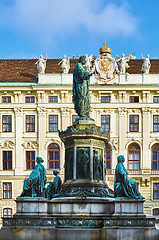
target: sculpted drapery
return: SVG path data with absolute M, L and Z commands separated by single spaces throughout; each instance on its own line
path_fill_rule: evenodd
M 89 88 L 90 76 L 92 76 L 92 73 L 87 72 L 85 68 L 84 67 L 86 63 L 86 58 L 87 57 L 83 56 L 81 58 L 80 56 L 79 62 L 76 66 L 73 73 L 73 101 L 75 110 L 79 117 L 81 117 L 85 119 L 87 119 L 91 116 L 89 116 L 90 106 L 90 99 Z
M 124 156 L 120 155 L 119 157 L 118 155 L 118 163 L 115 170 L 114 190 L 114 197 L 126 197 L 134 199 L 143 199 L 143 198 L 138 190 L 137 182 L 132 180 L 128 178 L 128 173 L 123 164 L 123 163 L 125 160 Z

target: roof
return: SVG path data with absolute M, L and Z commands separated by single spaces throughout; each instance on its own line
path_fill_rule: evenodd
M 35 64 L 38 59 L 0 59 L 0 82 L 26 82 L 35 83 L 38 75 L 37 67 Z M 48 59 L 47 62 L 46 69 L 45 73 L 62 73 L 62 69 L 61 68 L 58 64 L 61 59 Z M 141 69 L 143 61 L 142 59 L 135 59 L 129 61 L 130 68 L 128 68 L 127 72 L 131 74 L 142 74 Z M 151 74 L 159 74 L 159 59 L 150 59 L 151 63 L 150 75 Z M 78 59 L 71 59 L 70 62 L 70 69 L 69 73 L 73 73 L 74 68 L 78 61 Z

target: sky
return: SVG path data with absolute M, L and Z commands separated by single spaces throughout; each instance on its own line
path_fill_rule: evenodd
M 63 58 L 64 54 L 69 55 L 73 58 L 73 55 L 80 56 L 85 54 L 99 56 L 99 50 L 105 41 L 112 50 L 112 56 L 116 58 L 116 55 L 136 53 L 136 58 L 141 58 L 141 54 L 145 57 L 148 53 L 151 58 L 159 58 L 159 0 L 69 0 L 0 0 L 0 59 L 17 58 L 38 58 L 41 54 L 45 57 L 52 58 Z

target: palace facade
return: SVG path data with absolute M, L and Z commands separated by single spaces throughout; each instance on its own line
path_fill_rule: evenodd
M 67 126 L 72 125 L 77 116 L 74 110 L 74 106 L 72 100 L 72 92 L 73 70 L 78 60 L 72 58 L 69 73 L 63 73 L 58 64 L 60 59 L 47 59 L 46 73 L 42 74 L 38 74 L 35 63 L 38 59 L 13 59 L 11 60 L 0 60 L 0 216 L 11 216 L 16 212 L 14 199 L 19 196 L 22 190 L 24 179 L 28 177 L 35 165 L 36 156 L 41 156 L 44 160 L 44 164 L 47 174 L 47 180 L 53 181 L 52 169 L 59 169 L 62 179 L 64 179 L 64 169 L 65 163 L 64 146 L 58 135 L 58 130 L 65 130 Z M 134 59 L 129 61 L 130 67 L 126 73 L 119 74 L 107 84 L 102 83 L 92 75 L 90 84 L 91 106 L 91 118 L 95 119 L 97 125 L 102 127 L 102 129 L 110 132 L 110 141 L 106 148 L 105 154 L 106 176 L 106 180 L 110 188 L 113 190 L 115 168 L 117 163 L 117 157 L 120 153 L 125 156 L 125 166 L 129 173 L 129 177 L 138 182 L 138 186 L 141 193 L 145 198 L 144 211 L 146 215 L 159 215 L 159 59 L 152 59 L 150 73 L 141 73 L 143 59 Z

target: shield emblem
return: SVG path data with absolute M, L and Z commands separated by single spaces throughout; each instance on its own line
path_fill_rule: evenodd
M 111 70 L 112 66 L 111 67 L 112 63 L 108 58 L 103 58 L 105 59 L 100 59 L 100 72 L 101 70 L 103 74 L 105 74 L 109 72 Z

